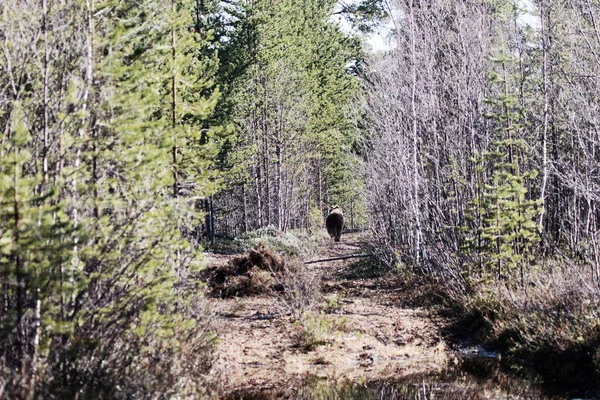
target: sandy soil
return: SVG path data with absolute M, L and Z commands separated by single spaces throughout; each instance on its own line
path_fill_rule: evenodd
M 392 285 L 383 278 L 364 278 L 352 273 L 352 265 L 358 259 L 351 259 L 306 265 L 321 275 L 326 312 L 316 318 L 325 321 L 326 343 L 309 352 L 298 346 L 297 334 L 300 328 L 278 296 L 266 296 L 211 300 L 211 308 L 218 314 L 216 323 L 221 341 L 217 369 L 222 379 L 223 393 L 242 393 L 248 390 L 284 390 L 284 386 L 310 375 L 322 378 L 334 379 L 367 380 L 438 371 L 443 369 L 449 361 L 447 346 L 439 335 L 436 323 L 423 309 L 403 307 L 403 288 Z M 348 234 L 338 243 L 330 242 L 320 250 L 319 259 L 359 253 L 359 234 Z M 209 255 L 209 266 L 227 262 L 228 256 Z

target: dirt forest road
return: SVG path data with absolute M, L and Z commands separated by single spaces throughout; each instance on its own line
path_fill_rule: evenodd
M 327 337 L 322 344 L 310 351 L 298 347 L 298 322 L 294 323 L 280 297 L 269 295 L 226 299 L 212 299 L 211 308 L 217 312 L 216 328 L 221 340 L 217 370 L 221 377 L 222 390 L 232 398 L 249 397 L 257 398 L 270 397 L 276 398 L 288 396 L 299 383 L 309 377 L 331 380 L 369 381 L 443 370 L 449 361 L 447 346 L 442 339 L 435 321 L 425 310 L 405 306 L 405 289 L 388 278 L 366 277 L 355 270 L 357 258 L 311 264 L 305 267 L 315 270 L 322 281 L 324 312 L 315 314 L 312 329 L 321 332 Z M 346 234 L 339 243 L 330 242 L 320 248 L 319 259 L 348 255 L 359 251 L 360 234 Z M 227 257 L 221 256 L 208 262 L 227 262 Z

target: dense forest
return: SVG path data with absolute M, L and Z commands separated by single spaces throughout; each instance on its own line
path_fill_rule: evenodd
M 584 354 L 599 374 L 598 330 L 600 295 L 600 1 L 596 0 L 374 0 L 347 3 L 334 0 L 3 0 L 0 6 L 0 295 L 0 398 L 157 398 L 204 393 L 208 388 L 219 335 L 211 329 L 197 273 L 204 267 L 203 249 L 251 232 L 308 232 L 321 230 L 329 205 L 338 204 L 346 215 L 346 229 L 368 229 L 374 269 L 418 275 L 435 283 L 461 312 L 479 314 L 491 325 L 487 338 L 502 340 L 515 352 L 539 355 L 569 349 Z M 387 49 L 376 51 L 365 46 L 364 35 L 383 25 L 392 26 Z

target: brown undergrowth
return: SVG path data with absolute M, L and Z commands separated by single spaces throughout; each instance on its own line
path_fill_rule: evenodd
M 281 256 L 274 250 L 261 245 L 244 254 L 236 256 L 225 264 L 207 268 L 202 274 L 210 289 L 210 293 L 213 297 L 226 298 L 262 295 L 280 295 L 289 312 L 298 318 L 308 309 L 316 303 L 320 287 L 316 274 L 307 268 L 298 260 L 294 258 Z
M 299 260 L 288 259 L 275 249 L 259 246 L 241 256 L 210 255 L 209 287 L 213 295 L 210 306 L 217 316 L 216 326 L 221 344 L 215 370 L 219 378 L 220 398 L 285 398 L 296 399 L 389 398 L 393 392 L 400 398 L 449 398 L 520 398 L 531 393 L 531 398 L 547 398 L 555 393 L 534 385 L 536 381 L 505 369 L 505 351 L 501 357 L 486 354 L 471 356 L 465 348 L 476 348 L 475 333 L 489 342 L 502 333 L 493 330 L 501 318 L 512 318 L 517 325 L 520 320 L 504 308 L 488 303 L 493 310 L 500 310 L 501 314 L 484 313 L 484 302 L 461 303 L 456 296 L 449 296 L 443 283 L 432 278 L 402 270 L 384 272 L 366 260 L 342 260 L 302 264 Z M 341 243 L 326 242 L 308 260 L 321 260 L 362 251 L 360 235 L 347 235 Z M 461 326 L 445 326 L 471 311 L 471 320 Z M 450 328 L 461 329 L 465 335 L 452 342 Z M 509 294 L 515 311 L 524 305 Z M 236 279 L 247 280 L 246 286 L 237 286 Z M 264 276 L 260 283 L 254 276 Z M 543 286 L 531 286 L 539 289 L 541 295 Z M 480 298 L 490 297 L 482 292 Z
M 452 307 L 445 310 L 455 322 L 448 328 L 457 341 L 477 339 L 487 347 L 501 352 L 508 368 L 521 374 L 531 376 L 540 381 L 551 383 L 558 392 L 571 392 L 575 389 L 577 395 L 585 395 L 591 391 L 596 393 L 600 379 L 600 293 L 591 269 L 567 260 L 545 261 L 543 266 L 532 267 L 524 276 L 524 283 L 492 282 L 474 284 L 471 292 L 458 295 L 453 291 L 447 298 Z
M 258 393 L 257 398 L 267 398 L 265 393 L 273 393 L 283 386 L 302 385 L 306 376 L 315 376 L 328 382 L 343 379 L 358 382 L 422 372 L 430 372 L 442 370 L 447 362 L 446 347 L 437 333 L 435 322 L 431 321 L 423 310 L 403 305 L 404 294 L 413 288 L 392 286 L 389 276 L 368 273 L 352 259 L 312 263 L 307 265 L 283 252 L 266 246 L 256 248 L 241 256 L 209 255 L 208 288 L 212 294 L 211 307 L 218 315 L 218 332 L 221 342 L 217 369 L 222 380 L 222 397 L 252 398 L 252 393 Z M 345 235 L 340 243 L 325 241 L 316 252 L 307 256 L 306 260 L 321 260 L 361 252 L 362 239 L 359 233 Z
M 284 288 L 281 279 L 287 270 L 296 268 L 291 262 L 286 265 L 283 258 L 274 252 L 263 247 L 251 250 L 246 254 L 235 257 L 226 264 L 207 268 L 204 272 L 204 276 L 211 290 L 211 296 L 226 298 L 262 294 L 260 293 L 281 292 Z

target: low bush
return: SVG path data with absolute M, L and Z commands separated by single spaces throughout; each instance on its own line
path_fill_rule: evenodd
M 600 353 L 597 348 L 600 343 L 600 292 L 590 269 L 567 261 L 560 262 L 556 261 L 542 268 L 534 268 L 524 275 L 525 284 L 510 284 L 506 282 L 498 284 L 485 283 L 473 284 L 473 293 L 461 296 L 458 300 L 466 312 L 479 316 L 484 322 L 476 325 L 480 328 L 481 337 L 490 345 L 503 350 L 516 359 L 525 359 L 540 373 L 553 381 L 576 386 L 582 383 L 588 383 L 600 377 Z
M 331 342 L 331 334 L 332 330 L 329 322 L 324 313 L 306 312 L 303 316 L 294 323 L 294 336 L 298 346 L 303 352 L 307 352 L 315 350 L 318 347 L 327 344 Z
M 282 232 L 271 226 L 264 228 L 249 232 L 239 236 L 234 239 L 224 239 L 218 240 L 213 244 L 207 245 L 207 249 L 216 253 L 242 253 L 247 252 L 254 248 L 261 247 L 268 248 L 289 257 L 297 257 L 304 258 L 316 252 L 319 245 L 329 237 L 323 229 L 315 234 L 310 234 L 301 230 L 297 230 Z
M 436 302 L 435 307 L 452 321 L 446 332 L 458 341 L 477 339 L 490 348 L 501 351 L 505 360 L 512 360 L 513 365 L 540 374 L 544 380 L 554 382 L 565 387 L 576 388 L 582 386 L 592 389 L 595 381 L 600 383 L 600 282 L 593 260 L 571 257 L 559 252 L 550 257 L 545 257 L 540 253 L 535 262 L 522 263 L 522 268 L 506 269 L 500 275 L 493 267 L 478 269 L 478 264 L 472 259 L 458 257 L 450 252 L 438 252 L 427 248 L 427 258 L 423 259 L 419 267 L 413 267 L 408 263 L 402 263 L 397 256 L 393 264 L 396 273 L 401 273 L 408 279 L 417 279 L 426 283 L 419 284 L 421 295 L 424 299 L 440 298 L 441 302 Z M 433 306 L 429 301 L 418 303 Z

